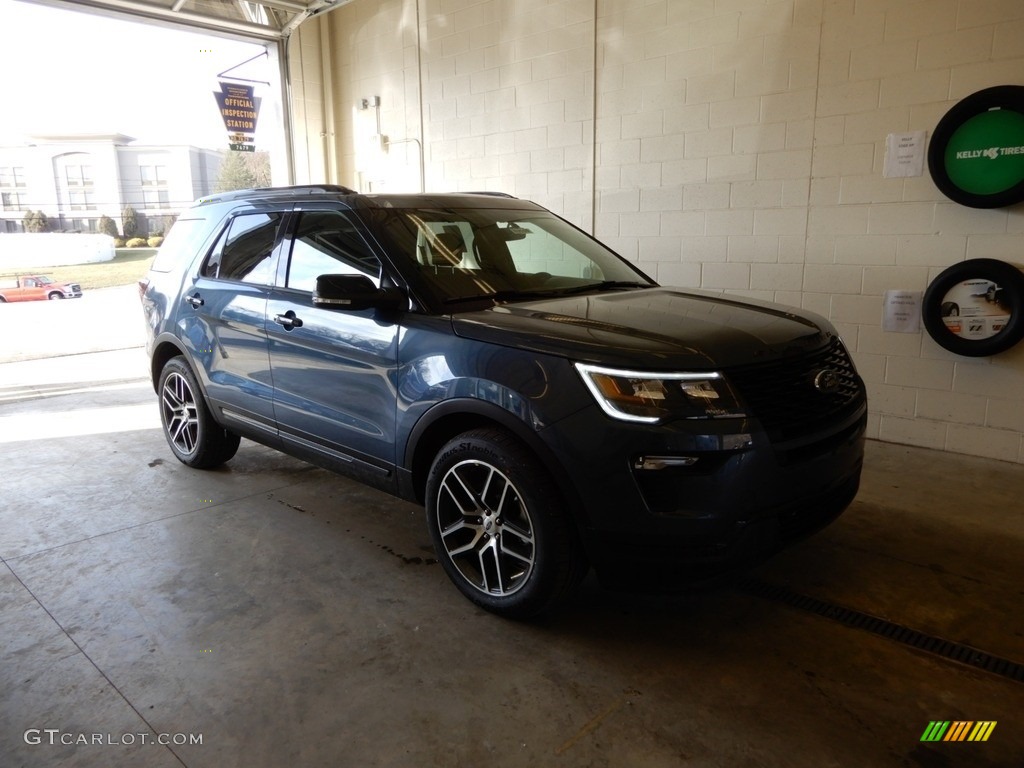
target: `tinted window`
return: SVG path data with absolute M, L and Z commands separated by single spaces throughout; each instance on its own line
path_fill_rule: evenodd
M 244 214 L 234 217 L 214 248 L 202 270 L 202 276 L 260 284 L 273 283 L 272 258 L 282 214 L 277 212 Z
M 159 272 L 170 272 L 179 261 L 190 260 L 195 256 L 207 233 L 206 221 L 202 219 L 185 219 L 179 218 L 172 226 L 158 252 L 150 269 Z
M 317 276 L 328 274 L 357 274 L 366 276 L 379 286 L 381 265 L 353 224 L 344 214 L 336 211 L 303 212 L 299 219 L 295 236 L 292 245 L 286 285 L 294 289 L 313 292 Z

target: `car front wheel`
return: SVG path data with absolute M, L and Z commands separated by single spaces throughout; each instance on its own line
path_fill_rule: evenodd
M 217 424 L 212 417 L 202 395 L 194 374 L 184 358 L 179 356 L 168 361 L 161 372 L 158 385 L 161 420 L 165 437 L 172 451 L 178 460 L 190 467 L 202 469 L 216 468 L 235 456 L 240 443 L 240 437 Z
M 484 609 L 510 618 L 527 619 L 547 611 L 570 595 L 585 574 L 586 565 L 564 502 L 549 475 L 532 454 L 510 434 L 500 429 L 476 429 L 455 437 L 439 451 L 428 476 L 426 505 L 429 528 L 439 560 L 450 578 L 465 596 Z
M 59 292 L 51 292 L 48 296 L 48 300 L 60 300 L 64 299 L 64 295 Z

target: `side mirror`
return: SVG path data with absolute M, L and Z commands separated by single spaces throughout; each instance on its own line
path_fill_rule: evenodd
M 378 288 L 364 275 L 337 274 L 320 275 L 316 281 L 316 287 L 312 298 L 314 305 L 346 311 L 360 311 L 368 309 L 399 309 L 406 299 L 404 291 L 395 287 Z

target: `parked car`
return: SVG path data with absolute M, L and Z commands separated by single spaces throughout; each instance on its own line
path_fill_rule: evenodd
M 56 300 L 68 298 L 79 298 L 83 295 L 80 285 L 76 283 L 59 283 L 44 275 L 19 275 L 15 276 L 0 277 L 0 303 L 36 300 Z
M 202 200 L 178 218 L 141 287 L 152 375 L 168 445 L 180 462 L 195 468 L 213 468 L 233 458 L 242 435 L 423 505 L 439 561 L 455 585 L 474 603 L 505 616 L 529 617 L 559 604 L 592 565 L 605 584 L 654 588 L 743 568 L 838 517 L 857 494 L 867 413 L 864 385 L 835 329 L 822 317 L 776 305 L 661 285 L 576 227 L 534 203 L 496 194 L 362 195 L 337 186 L 234 191 Z

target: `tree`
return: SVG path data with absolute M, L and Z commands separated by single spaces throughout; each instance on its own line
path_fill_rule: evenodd
M 26 232 L 31 232 L 36 233 L 49 231 L 49 221 L 47 216 L 41 211 L 33 211 L 29 210 L 23 218 L 23 225 Z
M 98 224 L 98 232 L 115 238 L 119 236 L 116 224 L 111 218 L 104 214 L 100 218 Z
M 178 217 L 177 213 L 176 214 L 164 215 L 161 221 L 161 232 L 164 236 L 168 233 Z
M 247 152 L 229 151 L 221 164 L 215 191 L 221 192 L 270 186 L 271 182 L 269 152 Z
M 126 206 L 122 212 L 122 230 L 126 238 L 135 237 L 138 233 L 138 219 L 136 210 L 130 206 Z

